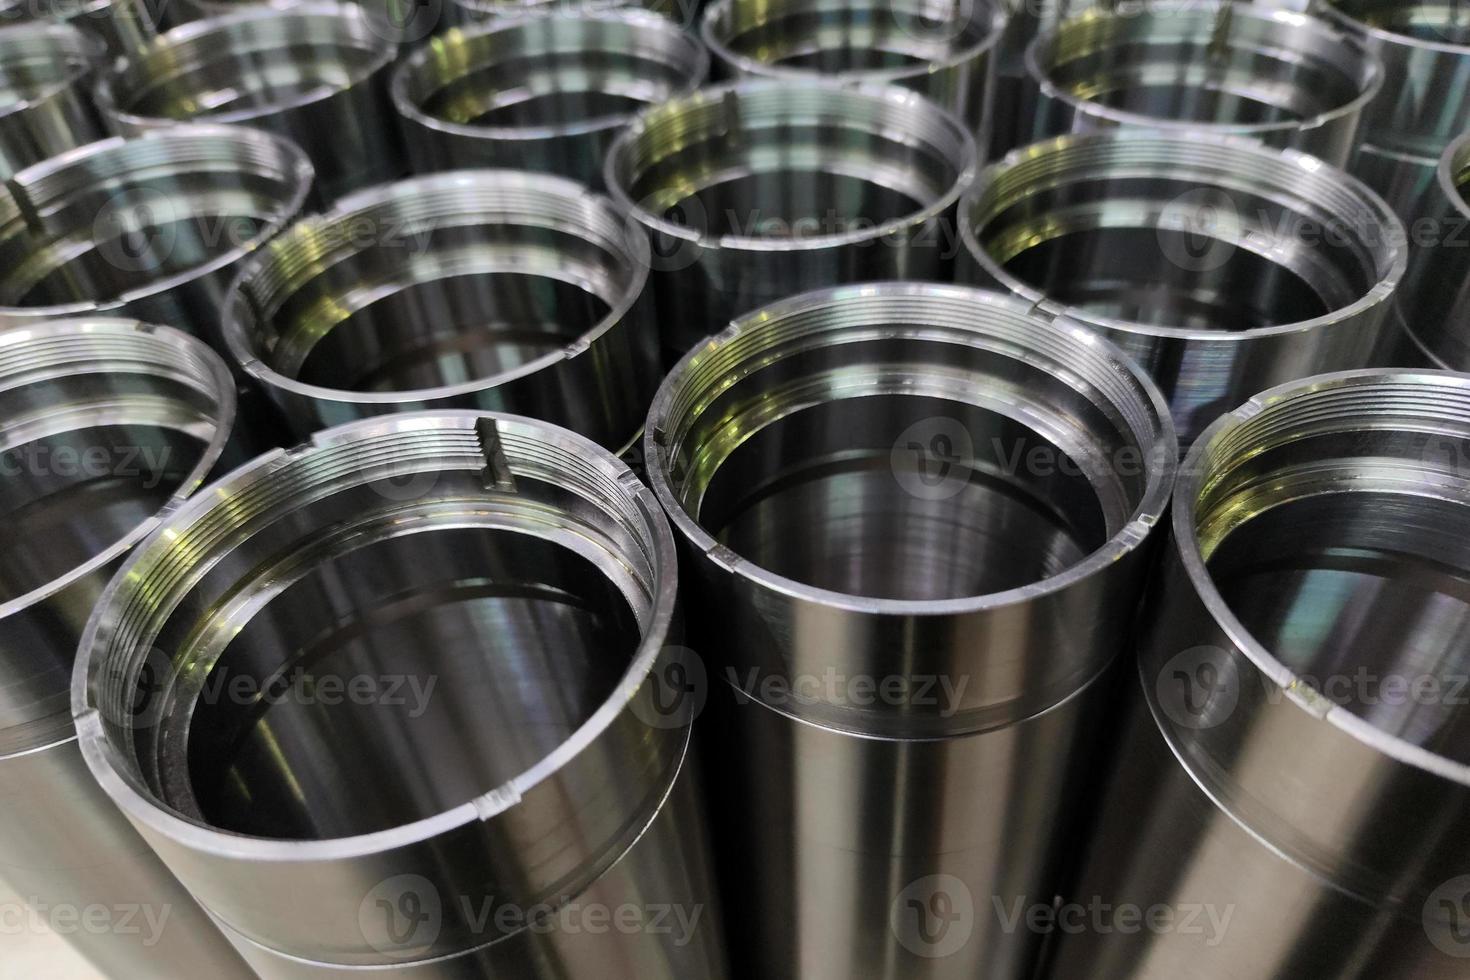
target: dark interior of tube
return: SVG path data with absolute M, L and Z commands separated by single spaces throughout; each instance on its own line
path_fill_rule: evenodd
M 1344 13 L 1369 26 L 1424 42 L 1470 46 L 1470 10 L 1462 3 L 1451 0 L 1440 2 L 1417 2 L 1405 3 L 1398 0 L 1333 0 L 1335 6 Z

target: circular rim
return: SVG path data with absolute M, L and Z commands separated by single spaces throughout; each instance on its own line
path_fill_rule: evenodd
M 959 235 L 965 249 L 985 274 L 1048 315 L 1064 318 L 1082 326 L 1142 336 L 1203 341 L 1248 341 L 1266 337 L 1308 332 L 1350 320 L 1369 309 L 1391 300 L 1406 274 L 1408 265 L 1407 232 L 1401 219 L 1378 193 L 1351 175 L 1305 153 L 1290 149 L 1276 149 L 1239 136 L 1127 129 L 1061 136 L 1012 151 L 983 170 L 960 205 Z M 1028 159 L 1072 143 L 1088 141 L 1135 142 L 1148 139 L 1182 145 L 1207 144 L 1256 158 L 1278 158 L 1309 172 L 1330 172 L 1345 183 L 1374 213 L 1379 227 L 1386 229 L 1395 240 L 1389 269 L 1361 296 L 1349 305 L 1308 320 L 1227 331 L 1148 324 L 1099 315 L 1050 299 L 1048 294 L 1004 270 L 980 243 L 969 214 L 981 194 L 1005 171 Z
M 1207 613 L 1231 642 L 1269 682 L 1279 688 L 1292 704 L 1374 750 L 1397 761 L 1465 786 L 1470 786 L 1470 764 L 1459 763 L 1383 730 L 1345 708 L 1318 698 L 1304 698 L 1300 693 L 1301 678 L 1252 636 L 1221 596 L 1200 552 L 1194 526 L 1195 505 L 1205 471 L 1203 456 L 1217 438 L 1292 396 L 1331 387 L 1348 387 L 1371 381 L 1424 379 L 1463 388 L 1470 403 L 1470 375 L 1435 370 L 1367 368 L 1316 375 L 1270 388 L 1217 419 L 1203 431 L 1186 456 L 1174 490 L 1171 525 L 1173 543 L 1186 574 Z
M 825 301 L 832 307 L 878 290 L 906 297 L 930 295 L 969 301 L 974 305 L 1028 318 L 1041 330 L 1063 335 L 1076 343 L 1103 352 L 1114 368 L 1131 378 L 1146 398 L 1158 431 L 1152 445 L 1139 447 L 1146 458 L 1163 461 L 1150 472 L 1145 491 L 1126 523 L 1080 561 L 1040 581 L 985 595 L 937 600 L 905 600 L 861 596 L 811 586 L 767 570 L 740 555 L 725 567 L 759 588 L 797 599 L 851 612 L 901 617 L 970 614 L 1027 602 L 1062 591 L 1097 574 L 1142 545 L 1166 512 L 1177 469 L 1178 446 L 1174 422 L 1160 389 L 1135 362 L 1107 340 L 1090 331 L 1033 316 L 1029 303 L 989 290 L 949 284 L 893 281 L 817 289 L 750 312 L 684 355 L 660 385 L 649 412 L 645 448 L 647 479 L 669 519 L 695 550 L 714 560 L 720 543 L 687 510 L 670 483 L 655 434 L 665 427 L 676 387 L 698 359 L 708 351 L 766 323 Z
M 152 279 L 109 300 L 85 300 L 56 304 L 29 306 L 0 306 L 0 318 L 47 318 L 65 315 L 105 315 L 125 309 L 129 304 L 163 294 L 181 285 L 219 271 L 249 255 L 299 216 L 311 193 L 316 172 L 304 151 L 292 141 L 265 131 L 241 127 L 183 123 L 127 138 L 114 136 L 70 150 L 18 172 L 7 183 L 24 187 L 42 181 L 51 180 L 70 167 L 115 152 L 124 152 L 126 146 L 145 140 L 213 139 L 241 143 L 250 141 L 267 142 L 283 157 L 290 170 L 281 176 L 295 183 L 291 195 L 277 214 L 262 222 L 257 234 L 206 262 L 162 278 Z
M 87 561 L 59 577 L 22 595 L 0 603 L 0 619 L 13 615 L 61 591 L 127 553 L 173 513 L 180 503 L 195 493 L 217 464 L 230 440 L 237 420 L 237 400 L 234 380 L 222 358 L 202 341 L 174 327 L 144 323 L 134 319 L 107 317 L 87 317 L 0 328 L 0 348 L 38 338 L 108 334 L 124 335 L 141 334 L 191 349 L 207 367 L 219 389 L 220 420 L 199 459 L 161 508 L 122 538 Z
M 723 102 L 751 91 L 790 91 L 791 83 L 773 80 L 748 80 L 703 88 L 681 99 L 671 100 L 643 111 L 618 135 L 608 150 L 603 167 L 603 183 L 618 206 L 646 228 L 706 249 L 725 249 L 755 252 L 802 252 L 845 246 L 879 239 L 908 227 L 923 224 L 942 216 L 950 207 L 955 206 L 975 182 L 978 169 L 976 142 L 966 126 L 954 115 L 921 95 L 901 86 L 844 85 L 826 78 L 803 79 L 801 86 L 883 101 L 917 112 L 927 112 L 946 125 L 959 140 L 965 160 L 951 187 L 932 204 L 906 215 L 857 231 L 799 238 L 756 238 L 734 235 L 709 236 L 667 220 L 644 209 L 615 178 L 619 160 L 645 131 L 649 115 L 698 105 Z
M 588 135 L 624 127 L 639 113 L 633 112 L 610 114 L 562 124 L 530 126 L 486 126 L 452 122 L 427 113 L 408 96 L 409 76 L 421 70 L 437 53 L 432 45 L 425 45 L 416 50 L 395 67 L 390 84 L 390 94 L 396 111 L 405 118 L 427 129 L 456 136 L 506 141 L 531 141 Z M 471 29 L 453 28 L 438 38 L 442 41 L 456 35 L 470 41 L 483 37 L 516 31 L 547 21 L 619 23 L 665 33 L 677 43 L 685 45 L 693 57 L 695 70 L 669 98 L 681 98 L 698 90 L 709 76 L 710 52 L 671 21 L 653 12 L 639 8 L 598 8 L 584 13 L 522 13 L 500 16 L 489 22 L 475 25 Z M 457 81 L 484 64 L 464 65 L 469 71 L 456 76 Z
M 1064 104 L 1079 114 L 1118 125 L 1184 133 L 1218 133 L 1263 139 L 1271 136 L 1312 131 L 1360 112 L 1377 97 L 1386 82 L 1386 71 L 1381 58 L 1354 37 L 1313 16 L 1284 8 L 1260 7 L 1225 0 L 1222 4 L 1210 3 L 1200 9 L 1218 12 L 1227 10 L 1231 18 L 1286 24 L 1317 32 L 1327 42 L 1345 50 L 1349 49 L 1365 63 L 1368 76 L 1358 95 L 1345 104 L 1306 119 L 1261 123 L 1200 122 L 1174 119 L 1118 109 L 1079 97 L 1057 85 L 1041 65 L 1040 56 L 1042 49 L 1054 43 L 1067 24 L 1088 21 L 1134 19 L 1129 15 L 1093 8 L 1040 34 L 1027 45 L 1023 57 L 1026 72 L 1031 84 L 1039 88 L 1041 96 Z
M 106 48 L 100 39 L 76 28 L 68 22 L 28 22 L 0 25 L 0 47 L 11 41 L 22 47 L 31 47 L 31 53 L 36 53 L 34 47 L 44 43 L 52 49 L 46 53 L 65 56 L 72 53 L 68 48 L 74 48 L 82 60 L 70 65 L 65 77 L 40 87 L 29 97 L 0 106 L 0 118 L 31 110 L 73 88 L 81 86 L 92 72 L 105 60 Z
M 1470 55 L 1470 44 L 1465 45 L 1457 44 L 1447 41 L 1432 41 L 1370 25 L 1354 16 L 1340 9 L 1338 0 L 1322 0 L 1321 9 L 1325 10 L 1329 18 L 1337 21 L 1361 34 L 1374 38 L 1379 43 L 1397 45 L 1409 48 L 1459 55 Z
M 1436 177 L 1440 190 L 1445 196 L 1452 207 L 1462 216 L 1470 219 L 1470 202 L 1466 195 L 1470 185 L 1463 185 L 1456 180 L 1457 172 L 1470 171 L 1470 131 L 1450 143 L 1438 162 L 1436 168 Z
M 352 219 L 398 199 L 483 182 L 499 187 L 514 186 L 562 195 L 567 200 L 585 200 L 607 208 L 609 217 L 624 230 L 634 276 L 607 314 L 574 340 L 511 369 L 480 378 L 437 387 L 380 392 L 339 389 L 305 383 L 281 373 L 262 360 L 233 309 L 237 298 L 242 296 L 247 280 L 258 274 L 270 256 L 258 250 L 241 268 L 226 292 L 220 328 L 232 361 L 258 382 L 311 400 L 377 406 L 450 398 L 494 388 L 541 371 L 576 356 L 584 344 L 598 340 L 624 320 L 646 290 L 651 266 L 651 247 L 644 232 L 606 198 L 569 179 L 553 175 L 511 170 L 486 169 L 451 171 L 426 175 L 362 190 L 341 199 L 331 210 L 303 218 L 283 231 L 287 235 L 302 226 L 320 226 Z
M 716 0 L 707 6 L 700 17 L 699 37 L 709 52 L 729 67 L 744 75 L 758 78 L 800 80 L 823 78 L 875 84 L 920 82 L 937 72 L 960 66 L 998 48 L 1004 36 L 1008 18 L 1002 6 L 989 0 L 966 0 L 972 7 L 971 21 L 977 21 L 973 5 L 982 5 L 989 15 L 985 22 L 986 32 L 979 40 L 942 58 L 919 65 L 886 69 L 857 70 L 832 73 L 811 69 L 772 64 L 737 52 L 717 35 L 715 29 L 716 20 L 734 8 L 740 0 Z M 878 12 L 881 7 L 870 0 L 851 0 L 845 9 L 870 9 Z
M 324 101 L 367 81 L 394 61 L 398 52 L 397 45 L 376 33 L 362 8 L 353 3 L 302 2 L 283 7 L 251 2 L 238 11 L 186 23 L 154 37 L 141 53 L 121 55 L 98 80 L 94 93 L 98 108 L 117 123 L 141 129 L 198 123 L 218 125 L 245 124 Z M 373 59 L 361 67 L 351 67 L 345 82 L 336 85 L 324 83 L 280 101 L 223 112 L 209 113 L 182 118 L 144 115 L 122 109 L 117 103 L 115 88 L 125 69 L 135 66 L 140 58 L 145 59 L 203 37 L 214 35 L 227 36 L 243 24 L 309 19 L 335 20 L 340 24 L 361 24 L 364 41 L 371 38 Z M 337 47 L 346 47 L 338 38 Z
M 184 846 L 197 850 L 228 852 L 232 858 L 268 862 L 323 861 L 361 857 L 423 842 L 467 825 L 482 823 L 515 808 L 523 796 L 589 747 L 627 710 L 661 657 L 673 625 L 677 585 L 677 560 L 672 532 L 652 493 L 623 462 L 586 438 L 546 422 L 505 413 L 455 410 L 403 413 L 355 421 L 318 432 L 308 442 L 291 450 L 274 450 L 230 472 L 190 498 L 168 515 L 171 521 L 190 521 L 221 505 L 216 498 L 244 485 L 264 480 L 291 459 L 391 432 L 410 432 L 445 425 L 472 428 L 475 421 L 486 418 L 571 445 L 583 465 L 594 466 L 628 493 L 632 501 L 647 512 L 652 535 L 650 557 L 655 573 L 647 626 L 618 684 L 587 720 L 530 768 L 458 806 L 381 831 L 325 840 L 290 840 L 243 835 L 190 820 L 158 801 L 132 774 L 112 764 L 115 750 L 102 732 L 98 709 L 89 703 L 89 675 L 96 650 L 103 611 L 113 606 L 128 574 L 166 527 L 160 527 L 130 556 L 106 588 L 89 619 L 78 649 L 72 684 L 72 709 L 84 757 L 90 770 L 108 795 L 130 818 Z

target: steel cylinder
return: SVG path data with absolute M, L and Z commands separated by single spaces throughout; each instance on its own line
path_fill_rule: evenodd
M 645 10 L 610 10 L 580 14 L 550 14 L 498 20 L 464 30 L 450 30 L 406 59 L 393 74 L 392 95 L 410 158 L 418 172 L 478 167 L 505 167 L 560 174 L 593 186 L 600 184 L 603 162 L 612 140 L 638 111 L 695 90 L 708 74 L 709 56 L 697 40 L 667 19 Z
M 357 4 L 305 3 L 282 9 L 256 4 L 222 17 L 185 24 L 157 37 L 146 47 L 115 63 L 96 87 L 99 109 L 115 130 L 127 136 L 172 127 L 189 120 L 250 126 L 291 139 L 305 150 L 316 168 L 319 190 L 330 199 L 355 189 L 402 176 L 407 169 L 397 130 L 390 124 L 389 73 L 399 46 Z
M 1412 345 L 1407 353 L 1436 368 L 1470 371 L 1470 133 L 1449 145 L 1436 170 L 1436 182 L 1422 198 L 1421 215 L 1411 227 L 1415 240 L 1401 305 L 1405 335 Z
M 985 170 L 961 206 L 960 235 L 966 247 L 962 279 L 1001 286 L 1033 303 L 1038 311 L 1094 329 L 1120 345 L 1149 371 L 1167 396 L 1185 447 L 1212 421 L 1255 391 L 1314 373 L 1370 365 L 1393 326 L 1391 316 L 1407 263 L 1406 229 L 1385 202 L 1360 182 L 1312 157 L 1232 137 L 1119 131 L 1060 137 L 1015 152 Z
M 721 776 L 712 793 L 737 975 L 812 980 L 1006 980 L 1026 977 L 1036 951 L 1034 937 L 1003 929 L 992 908 L 1019 900 L 1049 902 L 1077 817 L 1078 781 L 1107 722 L 1110 667 L 1125 642 L 1150 552 L 1149 532 L 1166 505 L 1178 451 L 1163 397 L 1137 367 L 1095 335 L 1029 315 L 1026 303 L 997 293 L 939 284 L 883 283 L 818 291 L 761 309 L 692 350 L 665 380 L 651 410 L 644 449 L 649 479 L 681 539 L 691 637 L 718 723 L 702 729 Z
M 635 440 L 660 375 L 652 297 L 646 294 L 650 253 L 645 234 L 604 197 L 566 179 L 515 171 L 477 170 L 418 177 L 345 197 L 331 212 L 305 218 L 263 248 L 245 264 L 226 304 L 222 330 L 232 361 L 280 406 L 300 436 L 356 418 L 418 408 L 475 408 L 513 411 L 555 421 L 618 451 Z
M 1455 3 L 1390 0 L 1316 0 L 1320 12 L 1359 34 L 1385 65 L 1385 84 L 1364 113 L 1361 135 L 1362 145 L 1350 169 L 1391 202 L 1405 219 L 1418 216 L 1421 196 L 1432 189 L 1439 160 L 1447 145 L 1470 127 L 1470 22 Z
M 445 23 L 463 27 L 501 19 L 516 19 L 529 15 L 562 14 L 582 14 L 624 8 L 648 9 L 687 29 L 695 28 L 704 0 L 443 0 Z
M 1299 12 L 1229 2 L 1167 3 L 1135 9 L 1092 9 L 1038 36 L 1025 53 L 1026 69 L 1037 94 L 1032 133 L 1033 139 L 1125 126 L 1238 135 L 1310 153 L 1340 167 L 1348 163 L 1356 146 L 1360 118 L 1384 85 L 1383 65 L 1354 34 Z
M 723 77 L 769 78 L 797 82 L 819 75 L 850 83 L 871 84 L 896 83 L 921 94 L 963 119 L 982 147 L 988 143 L 995 51 L 1004 33 L 1005 21 L 1000 5 L 986 0 L 786 0 L 765 4 L 742 3 L 738 0 L 718 0 L 703 11 L 701 33 Z
M 103 56 L 101 43 L 67 24 L 21 23 L 0 28 L 0 154 L 0 179 L 8 179 L 19 171 L 55 155 L 101 138 L 106 134 L 91 102 L 90 87 L 94 71 Z
M 1133 712 L 1080 879 L 1063 895 L 1063 906 L 1095 911 L 1063 935 L 1049 976 L 1122 980 L 1309 976 L 1364 980 L 1449 980 L 1465 976 L 1470 857 L 1462 827 L 1470 792 L 1465 735 L 1466 530 L 1470 509 L 1466 462 L 1470 439 L 1470 380 L 1462 375 L 1373 369 L 1311 377 L 1259 394 L 1209 427 L 1183 465 L 1171 509 L 1172 538 L 1148 608 L 1132 694 Z M 1135 926 L 1122 931 L 1117 910 L 1129 910 Z
M 515 416 L 446 411 L 395 415 L 324 430 L 298 449 L 265 454 L 174 509 L 133 555 L 101 598 L 80 647 L 72 697 L 83 753 L 96 779 L 264 977 L 607 977 L 619 980 L 718 980 L 724 976 L 719 916 L 707 879 L 707 846 L 693 796 L 689 712 L 661 712 L 661 674 L 677 657 L 675 543 L 652 493 L 609 453 L 562 428 Z
M 760 80 L 710 88 L 646 111 L 614 141 L 606 162 L 605 183 L 615 200 L 649 230 L 653 243 L 654 277 L 663 346 L 671 361 L 741 313 L 805 290 L 844 283 L 899 278 L 948 281 L 953 274 L 955 204 L 976 175 L 975 143 L 961 120 L 920 96 L 898 86 L 848 88 L 831 82 Z
M 109 138 L 22 170 L 0 188 L 0 324 L 14 325 L 49 318 L 94 314 L 121 314 L 175 326 L 216 343 L 220 305 L 236 264 L 295 217 L 309 196 L 313 172 L 307 158 L 292 143 L 262 132 L 234 127 L 193 125 L 131 139 Z
M 4 0 L 0 5 L 0 24 L 39 23 L 63 24 L 76 28 L 102 44 L 108 57 L 119 57 L 157 34 L 159 8 L 172 0 Z
M 127 552 L 159 522 L 159 515 L 239 454 L 234 383 L 223 361 L 203 344 L 178 331 L 121 319 L 93 318 L 0 329 L 0 544 L 6 559 L 0 572 L 0 878 L 41 920 L 68 925 L 62 934 L 105 976 L 149 976 L 165 968 L 194 975 L 251 976 L 240 960 L 190 897 L 99 789 L 84 767 L 73 729 L 68 697 L 74 654 L 93 604 Z

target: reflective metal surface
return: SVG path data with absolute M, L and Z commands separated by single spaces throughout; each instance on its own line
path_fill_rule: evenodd
M 1105 980 L 1233 980 L 1244 977 L 1331 977 L 1340 980 L 1454 980 L 1465 977 L 1470 856 L 1463 825 L 1470 794 L 1465 701 L 1469 502 L 1470 380 L 1461 375 L 1371 371 L 1315 377 L 1261 394 L 1211 427 L 1185 462 L 1172 507 L 1173 538 L 1141 643 L 1135 710 L 1081 879 L 1063 900 L 1100 907 L 1166 910 L 1130 933 L 1090 926 L 1060 939 L 1051 977 Z
M 1035 305 L 1038 311 L 1099 331 L 1143 364 L 1165 392 L 1185 447 L 1219 414 L 1265 387 L 1330 369 L 1370 365 L 1395 302 L 1407 261 L 1406 229 L 1385 203 L 1367 187 L 1313 157 L 1229 137 L 1114 132 L 1064 137 L 1016 151 L 986 170 L 961 205 L 962 279 L 1001 285 Z
M 1308 15 L 1246 4 L 1204 2 L 1182 9 L 1172 4 L 1112 11 L 1093 9 L 1039 36 L 1026 51 L 1026 70 L 1038 94 L 1031 133 L 1034 139 L 1125 126 L 1249 136 L 1271 145 L 1303 150 L 1341 167 L 1351 159 L 1363 111 L 1384 85 L 1383 66 L 1354 36 Z
M 717 722 L 702 729 L 721 779 L 711 789 L 738 976 L 810 980 L 999 980 L 1028 977 L 1038 937 L 1001 927 L 991 905 L 1049 900 L 1078 819 L 1077 792 L 1106 722 L 1109 667 L 1127 639 L 1148 556 L 1149 530 L 1164 512 L 1178 449 L 1161 394 L 1120 352 L 1088 333 L 1033 317 L 1019 299 L 956 286 L 885 282 L 816 292 L 754 312 L 690 352 L 666 379 L 650 413 L 645 448 L 649 479 L 682 539 L 691 643 L 702 656 Z
M 700 10 L 706 0 L 442 0 L 444 20 L 450 24 L 465 26 L 501 18 L 517 18 L 530 14 L 581 14 L 621 8 L 639 8 L 653 11 L 687 29 L 693 29 L 697 23 Z
M 25 23 L 29 22 L 63 24 L 77 28 L 103 44 L 108 57 L 117 57 L 125 54 L 157 34 L 159 9 L 174 0 L 3 0 L 0 4 L 0 24 Z
M 556 421 L 616 450 L 627 446 L 640 428 L 659 376 L 656 327 L 647 286 L 649 251 L 643 230 L 620 214 L 607 199 L 560 177 L 483 169 L 416 178 L 351 195 L 326 214 L 304 219 L 259 251 L 243 268 L 224 313 L 224 339 L 232 359 L 282 407 L 300 436 L 356 418 L 415 408 L 476 408 L 514 411 Z
M 105 134 L 88 93 L 94 69 L 102 57 L 102 44 L 70 26 L 28 22 L 0 28 L 0 179 L 7 179 L 20 170 L 59 153 L 101 138 Z
M 318 433 L 307 446 L 258 458 L 176 508 L 104 593 L 81 644 L 72 697 L 84 755 L 102 786 L 265 976 L 563 977 L 592 975 L 623 980 L 718 980 L 724 976 L 718 916 L 709 887 L 702 825 L 692 807 L 688 714 L 662 714 L 657 689 L 673 648 L 676 580 L 672 536 L 651 492 L 608 453 L 568 431 L 520 417 L 457 412 L 376 418 Z M 623 904 L 644 916 L 631 928 L 610 926 Z
M 419 172 L 482 166 L 508 167 L 560 174 L 594 186 L 600 183 L 603 161 L 614 137 L 640 110 L 689 93 L 705 80 L 710 58 L 698 41 L 667 19 L 646 11 L 625 10 L 536 16 L 446 32 L 408 58 L 393 74 L 392 93 L 411 161 Z
M 113 137 L 20 171 L 0 189 L 0 324 L 18 324 L 48 318 L 98 313 L 123 314 L 178 327 L 211 341 L 217 334 L 220 304 L 237 262 L 298 215 L 311 190 L 312 167 L 296 146 L 266 133 L 234 127 L 187 126 L 130 140 Z
M 187 120 L 249 125 L 287 137 L 305 149 L 316 169 L 320 189 L 328 198 L 403 175 L 406 166 L 397 131 L 389 122 L 392 111 L 388 94 L 389 74 L 397 48 L 356 4 L 309 3 L 284 10 L 255 5 L 226 16 L 176 27 L 112 68 L 97 87 L 99 109 L 118 132 L 130 135 L 168 127 Z
M 1415 352 L 1431 366 L 1461 371 L 1470 370 L 1470 133 L 1451 144 L 1438 165 L 1432 192 L 1425 195 L 1420 209 L 1423 220 L 1416 223 L 1427 235 L 1416 243 L 1406 280 L 1403 303 L 1405 332 Z
M 1362 35 L 1367 45 L 1385 62 L 1385 85 L 1364 114 L 1361 136 L 1364 144 L 1350 169 L 1391 201 L 1406 220 L 1417 215 L 1419 195 L 1431 188 L 1440 155 L 1449 143 L 1470 128 L 1470 17 L 1457 2 L 1388 0 L 1316 0 L 1323 13 Z
M 987 144 L 994 72 L 994 52 L 1004 32 L 1005 19 L 1000 7 L 989 0 L 786 0 L 759 4 L 728 0 L 716 0 L 703 13 L 701 33 L 724 77 L 760 77 L 800 81 L 820 75 L 847 82 L 871 84 L 896 83 L 920 93 L 964 120 L 981 146 Z
M 162 961 L 181 971 L 238 978 L 250 975 L 206 917 L 98 789 L 81 764 L 67 703 L 73 657 L 91 606 L 130 548 L 156 525 L 159 512 L 191 493 L 217 465 L 236 454 L 234 385 L 223 362 L 201 343 L 177 331 L 127 320 L 95 318 L 0 330 L 0 553 L 6 557 L 0 568 L 0 877 L 42 917 L 92 915 L 86 927 L 69 930 L 65 938 L 108 976 L 152 976 Z M 11 909 L 6 928 L 14 928 L 17 910 Z
M 646 111 L 616 139 L 608 155 L 604 180 L 615 200 L 651 232 L 654 255 L 654 280 L 665 353 L 671 360 L 743 312 L 813 287 L 894 278 L 949 280 L 953 274 L 952 219 L 956 202 L 975 177 L 975 143 L 960 120 L 914 93 L 897 86 L 852 88 L 829 82 L 763 80 L 710 88 Z

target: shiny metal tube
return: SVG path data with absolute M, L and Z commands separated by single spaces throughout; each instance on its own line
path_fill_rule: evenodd
M 960 234 L 967 249 L 960 276 L 972 282 L 999 284 L 1036 305 L 1038 311 L 1096 330 L 1120 345 L 1150 372 L 1169 400 L 1185 447 L 1218 415 L 1260 389 L 1310 374 L 1370 365 L 1384 336 L 1407 262 L 1406 229 L 1382 199 L 1350 176 L 1296 151 L 1271 149 L 1237 138 L 1193 134 L 1173 136 L 1121 131 L 1059 138 L 1014 152 L 985 171 L 961 206 Z
M 1432 193 L 1425 195 L 1420 209 L 1423 216 L 1414 223 L 1415 240 L 1402 301 L 1404 331 L 1412 346 L 1411 352 L 1433 367 L 1470 372 L 1470 133 L 1450 144 L 1436 170 L 1436 181 Z
M 357 4 L 309 3 L 282 10 L 260 4 L 220 18 L 186 24 L 164 33 L 142 50 L 114 64 L 97 87 L 97 103 L 104 116 L 119 133 L 130 135 L 171 127 L 188 120 L 247 125 L 290 138 L 305 150 L 315 166 L 320 190 L 329 198 L 403 175 L 407 168 L 396 129 L 386 123 L 392 112 L 388 91 L 390 70 L 398 49 Z
M 220 305 L 237 262 L 298 215 L 311 190 L 312 168 L 302 152 L 291 143 L 265 133 L 241 128 L 193 125 L 129 140 L 113 137 L 20 171 L 0 189 L 0 325 L 87 314 L 121 314 L 175 326 L 215 343 Z
M 820 75 L 847 82 L 867 84 L 896 83 L 923 95 L 965 121 L 981 146 L 987 144 L 993 84 L 995 50 L 1003 35 L 1006 20 L 1000 6 L 987 0 L 784 0 L 763 4 L 718 0 L 703 11 L 701 33 L 724 77 L 752 77 L 802 81 Z
M 706 89 L 647 111 L 616 139 L 606 161 L 605 183 L 615 200 L 649 230 L 653 243 L 655 282 L 665 355 L 672 360 L 741 313 L 808 289 L 851 282 L 898 278 L 949 280 L 953 274 L 952 219 L 956 202 L 975 177 L 975 143 L 962 122 L 921 96 L 897 86 L 853 88 L 820 81 L 795 82 L 760 80 Z
M 159 7 L 173 0 L 4 0 L 0 5 L 0 23 L 59 23 L 77 28 L 103 45 L 109 57 L 120 57 L 157 34 Z
M 1038 92 L 1032 132 L 1033 139 L 1126 126 L 1247 136 L 1275 146 L 1296 148 L 1339 166 L 1347 165 L 1355 148 L 1361 115 L 1383 87 L 1383 65 L 1353 34 L 1301 13 L 1233 3 L 1192 3 L 1186 10 L 1169 3 L 1127 11 L 1091 10 L 1038 37 L 1025 53 L 1026 69 Z
M 1149 529 L 1163 515 L 1178 450 L 1162 395 L 1117 349 L 1080 330 L 1031 316 L 1025 303 L 996 293 L 940 284 L 884 283 L 819 290 L 751 313 L 688 354 L 665 380 L 650 412 L 645 448 L 649 480 L 681 538 L 689 628 L 722 723 L 703 728 L 721 773 L 714 804 L 738 976 L 810 980 L 1008 980 L 1026 977 L 1036 950 L 1035 937 L 1001 928 L 991 904 L 1053 895 L 1056 865 L 1075 826 L 1079 770 L 1088 766 L 1106 715 L 1109 668 L 1126 639 L 1148 557 Z
M 1080 879 L 1063 900 L 1083 907 L 1153 909 L 1150 927 L 1123 933 L 1110 914 L 1061 940 L 1051 976 L 1122 980 L 1311 976 L 1361 980 L 1454 980 L 1465 976 L 1470 854 L 1462 827 L 1470 796 L 1464 635 L 1470 612 L 1464 590 L 1470 523 L 1470 380 L 1461 375 L 1373 370 L 1317 376 L 1262 393 L 1214 424 L 1197 442 L 1183 468 L 1172 506 L 1173 539 L 1149 609 L 1133 698 L 1135 711 Z
M 88 914 L 97 918 L 85 928 L 67 929 L 66 939 L 108 976 L 155 976 L 162 970 L 242 978 L 251 975 L 195 903 L 99 790 L 82 763 L 67 704 L 73 658 L 91 607 L 126 553 L 158 523 L 158 514 L 196 489 L 209 473 L 236 455 L 234 382 L 220 357 L 182 332 L 121 319 L 91 318 L 0 330 L 0 551 L 6 559 L 0 570 L 0 878 L 44 920 L 78 923 Z
M 1421 195 L 1431 190 L 1439 160 L 1447 145 L 1470 127 L 1470 19 L 1456 2 L 1385 0 L 1316 0 L 1320 12 L 1359 34 L 1385 65 L 1385 85 L 1364 113 L 1360 136 L 1363 144 L 1350 170 L 1391 202 L 1406 221 L 1418 215 Z
M 105 133 L 91 101 L 89 90 L 94 69 L 103 56 L 101 43 L 70 26 L 40 23 L 23 23 L 0 28 L 0 124 L 0 179 L 8 179 L 20 170 L 55 155 L 104 137 Z
M 650 253 L 643 230 L 619 213 L 607 199 L 561 177 L 483 169 L 416 178 L 353 194 L 328 213 L 304 219 L 263 248 L 243 267 L 226 307 L 222 327 L 230 358 L 280 406 L 300 436 L 352 419 L 415 408 L 474 408 L 512 411 L 552 420 L 617 451 L 634 441 L 659 379 L 659 363 L 651 296 L 646 294 Z
M 101 598 L 80 646 L 72 696 L 83 753 L 100 784 L 265 977 L 607 977 L 616 980 L 716 980 L 724 976 L 717 910 L 707 880 L 706 844 L 692 794 L 689 711 L 660 712 L 661 671 L 678 658 L 674 543 L 651 492 L 611 455 L 567 430 L 517 416 L 448 412 L 398 414 L 321 431 L 305 446 L 260 457 L 175 509 L 138 549 Z
M 543 15 L 548 14 L 575 15 L 622 8 L 640 8 L 655 12 L 687 29 L 692 29 L 698 20 L 699 12 L 704 0 L 443 0 L 445 22 L 463 27 L 503 18 L 518 18 L 531 14 Z
M 413 167 L 420 172 L 477 167 L 505 167 L 560 174 L 593 186 L 600 185 L 603 161 L 613 139 L 638 111 L 694 91 L 708 74 L 709 56 L 698 41 L 668 20 L 646 11 L 623 10 L 573 14 L 552 14 L 492 22 L 463 31 L 452 29 L 405 60 L 393 73 L 392 95 Z

